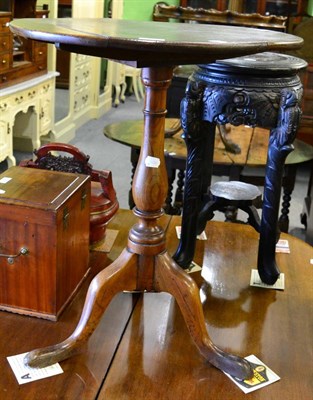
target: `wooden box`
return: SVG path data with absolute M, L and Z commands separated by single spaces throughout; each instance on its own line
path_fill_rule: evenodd
M 72 298 L 88 272 L 89 266 L 89 221 L 90 199 L 90 176 L 18 167 L 12 167 L 0 175 L 0 309 L 33 316 L 56 320 L 62 311 Z

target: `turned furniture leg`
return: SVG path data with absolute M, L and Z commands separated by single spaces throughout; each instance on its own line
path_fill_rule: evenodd
M 291 164 L 289 165 L 285 165 L 284 170 L 283 185 L 282 190 L 283 190 L 281 210 L 281 214 L 279 218 L 279 228 L 281 232 L 288 233 L 289 225 L 289 212 L 292 195 L 295 185 L 297 170 L 297 164 Z
M 275 251 L 277 239 L 277 232 L 279 208 L 284 164 L 287 156 L 293 149 L 293 143 L 299 123 L 300 114 L 299 101 L 296 93 L 292 90 L 284 89 L 282 92 L 277 128 L 271 130 L 270 134 L 268 150 L 268 155 L 265 178 L 263 203 L 258 254 L 258 268 L 259 274 L 263 282 L 271 285 L 275 283 L 278 278 L 280 273 L 275 260 Z
M 65 340 L 59 344 L 40 349 L 33 350 L 26 354 L 25 359 L 25 363 L 32 367 L 41 368 L 50 365 L 68 358 L 78 352 L 80 347 L 86 342 L 97 326 L 104 312 L 115 295 L 119 292 L 125 290 L 136 290 L 137 262 L 137 255 L 131 253 L 127 250 L 124 250 L 119 257 L 108 267 L 97 274 L 90 284 L 80 320 L 74 332 Z

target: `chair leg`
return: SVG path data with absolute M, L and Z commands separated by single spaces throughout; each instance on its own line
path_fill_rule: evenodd
M 115 91 L 115 96 L 113 104 L 114 107 L 118 107 L 118 106 L 120 103 L 120 99 L 121 89 L 120 85 L 116 85 L 115 87 L 114 85 Z
M 138 85 L 139 91 L 141 98 L 144 98 L 144 89 L 141 81 L 141 77 L 139 73 L 138 81 Z
M 120 97 L 120 98 L 123 104 L 125 101 L 125 97 L 126 99 L 125 95 L 126 89 L 127 87 L 126 82 L 124 82 L 120 85 L 122 86 Z
M 137 102 L 140 102 L 140 99 L 138 91 L 138 86 L 137 81 L 138 83 L 138 77 L 135 75 L 132 79 L 132 85 L 133 89 Z

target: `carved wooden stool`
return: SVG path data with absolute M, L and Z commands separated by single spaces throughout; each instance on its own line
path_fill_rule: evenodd
M 201 227 L 205 222 L 200 219 L 206 217 L 206 213 L 201 211 L 206 207 L 207 197 L 206 193 L 211 181 L 215 130 L 216 124 L 224 124 L 257 126 L 270 129 L 270 133 L 264 190 L 258 259 L 258 268 L 261 279 L 268 284 L 274 284 L 280 274 L 275 259 L 275 251 L 277 236 L 277 226 L 283 169 L 286 157 L 292 151 L 301 112 L 299 104 L 302 94 L 302 86 L 297 72 L 307 66 L 307 62 L 295 57 L 270 52 L 229 59 L 201 66 L 189 78 L 184 99 L 181 104 L 181 120 L 188 152 L 187 159 L 181 237 L 179 246 L 174 256 L 175 261 L 183 268 L 188 268 L 193 257 L 196 243 L 197 226 Z
M 107 225 L 116 213 L 119 207 L 119 205 L 113 184 L 111 171 L 105 170 L 95 170 L 89 162 L 89 157 L 82 152 L 76 147 L 69 144 L 59 143 L 50 143 L 42 146 L 34 152 L 37 157 L 35 161 L 31 160 L 22 160 L 19 166 L 66 172 L 90 175 L 91 179 L 90 223 L 90 236 L 89 241 L 92 246 L 104 240 L 106 232 Z M 72 154 L 70 156 L 62 155 L 62 153 Z M 58 152 L 61 154 L 53 154 L 53 152 Z

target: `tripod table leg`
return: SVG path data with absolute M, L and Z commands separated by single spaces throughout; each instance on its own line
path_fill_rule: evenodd
M 115 295 L 119 292 L 125 290 L 132 290 L 136 289 L 137 264 L 137 256 L 125 249 L 119 257 L 109 266 L 97 274 L 90 284 L 82 313 L 79 323 L 73 333 L 65 340 L 61 343 L 44 348 L 33 350 L 25 355 L 24 362 L 31 367 L 42 368 L 68 358 L 78 352 L 79 348 L 87 341 L 97 326 L 104 312 Z
M 174 296 L 182 313 L 190 334 L 201 354 L 215 367 L 240 379 L 246 379 L 252 377 L 252 370 L 250 364 L 245 360 L 239 357 L 225 352 L 212 343 L 206 328 L 204 316 L 199 294 L 199 289 L 194 280 L 177 265 L 167 252 L 156 256 L 155 279 L 155 289 L 161 291 L 167 292 Z

